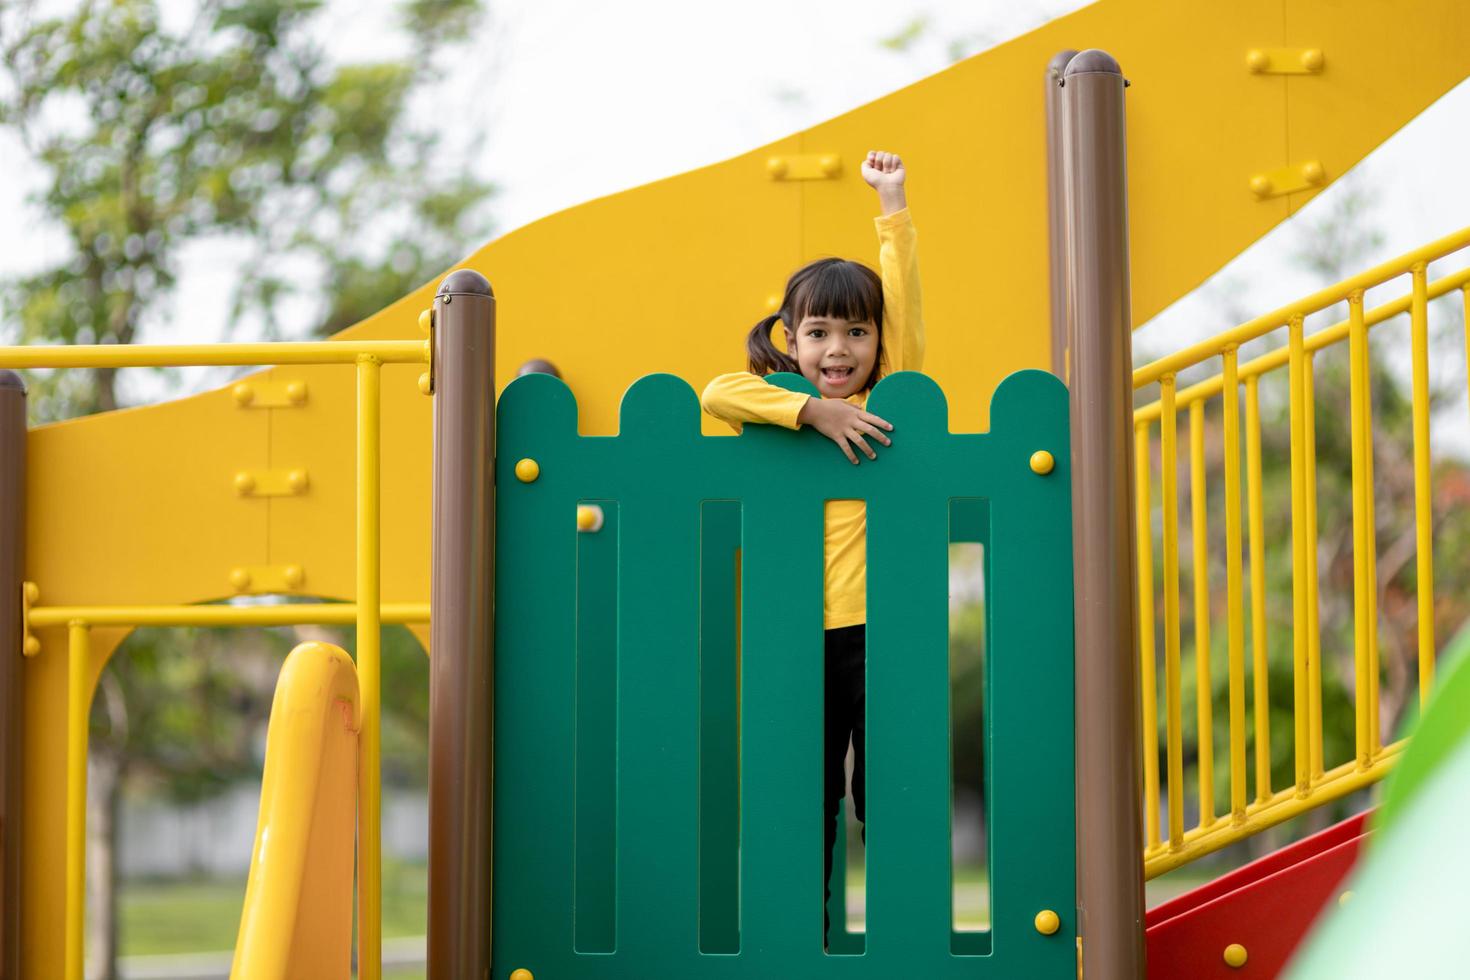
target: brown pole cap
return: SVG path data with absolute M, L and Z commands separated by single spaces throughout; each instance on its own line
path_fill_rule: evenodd
M 493 297 L 493 292 L 489 281 L 477 271 L 470 269 L 459 269 L 450 273 L 440 285 L 435 297 L 442 297 L 452 295 L 476 295 Z
M 16 372 L 6 369 L 0 369 L 0 388 L 17 390 L 24 394 L 26 389 L 23 379 Z

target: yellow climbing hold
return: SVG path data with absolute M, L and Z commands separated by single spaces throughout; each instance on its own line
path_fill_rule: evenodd
M 1035 916 L 1034 923 L 1036 930 L 1043 935 L 1051 935 L 1056 933 L 1060 927 L 1060 920 L 1058 915 L 1054 910 L 1044 909 Z
M 1051 452 L 1040 450 L 1033 453 L 1030 458 L 1030 468 L 1039 475 L 1048 475 L 1054 468 L 1055 462 Z
M 515 466 L 515 474 L 520 481 L 527 483 L 534 482 L 539 476 L 539 465 L 534 459 L 524 458 L 517 462 Z
M 1229 966 L 1233 968 L 1239 968 L 1244 966 L 1247 961 L 1247 952 L 1245 947 L 1238 943 L 1231 943 L 1225 949 L 1223 955 L 1224 962 Z

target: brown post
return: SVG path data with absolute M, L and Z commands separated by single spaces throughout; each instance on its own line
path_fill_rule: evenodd
M 1065 156 L 1065 309 L 1071 362 L 1071 399 L 1074 513 L 1076 644 L 1076 742 L 1078 829 L 1079 922 L 1084 975 L 1091 980 L 1143 978 L 1145 969 L 1139 740 L 1139 688 L 1133 508 L 1131 338 L 1125 150 L 1124 79 L 1117 61 L 1103 51 L 1091 50 L 1075 55 L 1066 66 L 1061 94 Z
M 1067 65 L 1077 53 L 1074 49 L 1065 49 L 1054 56 L 1048 65 L 1045 76 L 1046 149 L 1049 232 L 1049 256 L 1051 372 L 1064 380 L 1068 380 L 1067 335 L 1064 264 L 1065 232 L 1065 194 L 1061 110 L 1062 89 L 1061 82 Z
M 485 980 L 490 972 L 492 803 L 494 531 L 495 302 L 489 282 L 477 272 L 461 268 L 443 280 L 434 302 L 434 450 L 430 662 L 430 691 L 428 973 L 430 980 Z
M 24 574 L 26 457 L 26 390 L 20 377 L 11 371 L 0 370 L 0 980 L 20 980 L 20 881 L 22 790 L 22 666 L 23 646 L 22 593 Z

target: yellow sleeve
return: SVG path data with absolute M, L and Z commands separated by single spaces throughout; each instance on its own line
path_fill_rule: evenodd
M 874 218 L 880 244 L 879 259 L 884 305 L 883 341 L 885 374 L 905 370 L 922 370 L 925 342 L 916 246 L 916 233 L 909 210 L 905 208 L 894 213 Z
M 701 398 L 702 407 L 709 414 L 729 424 L 739 432 L 743 423 L 750 422 L 779 425 L 792 429 L 800 428 L 797 417 L 810 396 L 802 393 L 788 391 L 769 384 L 762 377 L 746 372 L 737 372 L 716 377 L 708 384 Z

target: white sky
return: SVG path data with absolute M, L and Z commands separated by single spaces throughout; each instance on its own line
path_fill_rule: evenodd
M 862 104 L 946 66 L 950 39 L 965 38 L 972 50 L 992 45 L 1082 5 L 1078 0 L 1031 0 L 1023 4 L 968 0 L 935 0 L 912 7 L 883 0 L 744 0 L 739 4 L 690 3 L 686 0 L 629 0 L 613 5 L 572 0 L 492 0 L 492 16 L 472 48 L 482 55 L 463 57 L 424 111 L 449 120 L 468 110 L 488 119 L 490 134 L 477 169 L 501 188 L 492 210 L 501 232 L 592 198 L 708 164 Z M 1462 84 L 1357 168 L 1380 197 L 1375 217 L 1386 238 L 1376 262 L 1470 222 L 1470 183 L 1462 178 L 1470 144 L 1470 86 Z M 1287 263 L 1302 233 L 1300 223 L 1286 223 L 1241 256 L 1204 289 L 1180 301 L 1137 334 L 1138 350 L 1158 350 L 1221 329 L 1221 291 L 1258 313 L 1321 285 Z M 224 242 L 198 244 L 186 255 L 175 310 L 190 311 L 148 331 L 146 341 L 215 341 L 225 334 L 224 299 L 243 253 Z M 47 234 L 24 199 L 38 179 L 12 137 L 0 135 L 0 215 L 10 228 L 27 229 L 0 240 L 0 275 L 55 260 L 65 249 L 58 235 Z M 357 60 L 399 56 L 389 0 L 354 3 L 335 0 L 321 20 L 321 35 L 336 57 Z M 898 31 L 917 16 L 929 21 L 926 39 L 902 54 L 886 50 L 877 41 Z M 170 382 L 191 391 L 219 382 L 220 375 L 202 371 Z M 1339 191 L 1334 185 L 1304 212 L 1310 218 Z M 171 14 L 190 6 L 165 0 Z

